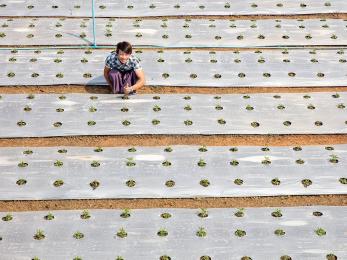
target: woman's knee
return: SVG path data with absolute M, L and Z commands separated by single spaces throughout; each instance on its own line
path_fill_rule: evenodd
M 108 74 L 109 76 L 114 75 L 120 75 L 120 71 L 115 69 L 111 69 Z
M 113 69 L 109 71 L 108 73 L 108 77 L 113 83 L 118 76 L 119 78 L 119 72 L 120 71 L 116 70 Z

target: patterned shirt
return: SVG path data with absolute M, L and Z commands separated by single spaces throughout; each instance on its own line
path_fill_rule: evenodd
M 116 69 L 121 71 L 125 71 L 142 69 L 142 67 L 140 63 L 140 59 L 131 54 L 129 58 L 126 62 L 127 63 L 122 64 L 118 58 L 118 54 L 114 51 L 110 53 L 105 60 L 105 66 L 112 69 Z

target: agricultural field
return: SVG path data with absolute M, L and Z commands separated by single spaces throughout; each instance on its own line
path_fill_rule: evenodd
M 343 0 L 184 1 L 180 0 L 154 1 L 114 1 L 96 0 L 22 1 L 10 0 L 0 2 L 0 260 L 310 260 L 347 260 L 347 2 Z M 133 46 L 133 53 L 140 61 L 146 76 L 146 85 L 134 95 L 112 94 L 103 74 L 106 57 L 120 41 L 129 41 Z

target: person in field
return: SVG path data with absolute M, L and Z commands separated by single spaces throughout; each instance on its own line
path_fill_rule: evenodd
M 128 42 L 124 41 L 118 43 L 116 50 L 110 53 L 105 60 L 104 75 L 106 81 L 110 87 L 113 94 L 123 94 L 127 95 L 136 94 L 136 91 L 145 85 L 145 77 L 139 58 L 135 57 L 132 53 L 132 45 Z

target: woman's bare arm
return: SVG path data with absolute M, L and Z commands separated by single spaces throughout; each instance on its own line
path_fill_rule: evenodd
M 104 68 L 104 76 L 106 81 L 111 88 L 112 88 L 112 84 L 109 78 L 109 73 L 111 69 L 106 66 Z
M 137 83 L 132 86 L 134 90 L 140 89 L 140 88 L 144 86 L 146 82 L 145 77 L 144 71 L 141 69 L 137 69 L 139 70 L 135 70 L 135 72 L 138 78 Z

